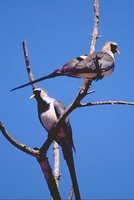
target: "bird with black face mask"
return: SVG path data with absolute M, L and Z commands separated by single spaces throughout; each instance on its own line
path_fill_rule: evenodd
M 56 100 L 53 98 L 49 97 L 45 90 L 38 88 L 33 91 L 33 96 L 32 94 L 31 98 L 35 98 L 37 102 L 38 114 L 39 119 L 43 127 L 45 128 L 49 136 L 49 133 L 52 133 L 52 130 L 54 126 L 57 122 L 60 116 L 64 113 L 65 109 L 64 105 L 60 102 Z M 74 164 L 73 153 L 73 149 L 75 150 L 73 142 L 71 124 L 70 126 L 69 120 L 70 119 L 66 118 L 58 132 L 56 134 L 54 138 L 55 141 L 61 146 L 64 158 L 65 159 L 69 169 L 73 186 L 75 196 L 76 200 L 80 200 L 80 194 L 78 185 L 77 180 Z
M 104 77 L 111 74 L 113 71 L 115 66 L 114 63 L 115 62 L 114 53 L 120 53 L 117 46 L 117 43 L 111 41 L 106 43 L 105 43 L 100 52 L 95 53 L 91 54 L 86 54 L 76 58 L 73 60 L 67 63 L 61 67 L 57 69 L 51 73 L 47 75 L 37 79 L 33 81 L 17 87 L 12 89 L 11 91 L 22 88 L 34 83 L 42 81 L 47 79 L 52 78 L 59 76 L 66 76 L 78 78 L 86 78 L 91 81 L 96 80 L 102 79 Z M 96 58 L 97 60 L 98 66 L 95 65 L 97 65 L 95 62 Z

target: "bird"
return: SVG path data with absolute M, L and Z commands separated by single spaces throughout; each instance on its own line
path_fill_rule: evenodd
M 45 90 L 41 88 L 37 88 L 33 90 L 33 94 L 30 98 L 30 99 L 35 98 L 37 102 L 38 117 L 44 129 L 48 132 L 48 136 L 52 133 L 54 126 L 57 122 L 60 116 L 64 113 L 65 109 L 64 104 L 59 101 L 49 96 Z M 73 155 L 73 149 L 75 152 L 75 147 L 73 141 L 71 124 L 70 123 L 68 117 L 67 117 L 63 123 L 61 127 L 54 137 L 53 139 L 60 145 L 63 153 L 63 155 L 69 169 L 70 174 L 73 186 L 75 196 L 76 200 L 80 200 L 81 199 L 80 194 L 78 183 L 76 175 L 74 162 Z
M 67 63 L 61 67 L 55 70 L 51 73 L 47 75 L 30 82 L 14 88 L 10 91 L 13 91 L 27 86 L 34 83 L 42 81 L 47 79 L 52 78 L 59 76 L 65 76 L 79 78 L 85 78 L 91 81 L 97 81 L 108 75 L 110 75 L 114 70 L 115 66 L 115 62 L 114 53 L 116 53 L 120 54 L 117 43 L 112 41 L 110 41 L 105 43 L 100 52 L 98 52 L 90 54 L 85 54 L 74 59 Z

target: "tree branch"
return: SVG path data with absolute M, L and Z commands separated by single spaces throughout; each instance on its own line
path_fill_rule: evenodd
M 99 19 L 99 0 L 94 0 L 94 24 L 93 31 L 91 39 L 90 52 L 90 54 L 95 52 L 95 51 L 96 42 L 97 38 L 101 37 L 98 35 Z
M 28 56 L 28 51 L 26 41 L 25 39 L 22 43 L 24 54 L 26 66 L 27 71 L 29 79 L 31 82 L 34 81 L 34 77 L 31 69 L 29 55 Z M 31 84 L 32 89 L 33 91 L 36 87 L 36 84 L 34 83 Z
M 58 189 L 57 185 L 55 181 L 55 179 L 52 172 L 52 169 L 49 163 L 48 158 L 44 155 L 40 155 L 39 159 L 38 157 L 37 160 L 39 163 L 45 178 L 50 192 L 51 196 L 53 199 L 54 200 L 61 200 L 61 199 Z
M 59 166 L 59 146 L 54 140 L 54 175 L 57 187 L 52 181 L 52 186 L 51 184 L 51 180 L 49 183 L 47 179 L 46 179 L 48 183 L 49 189 L 51 193 L 51 194 L 55 192 L 53 191 L 57 190 L 59 179 L 58 177 L 60 177 Z M 24 54 L 26 66 L 27 71 L 29 79 L 31 82 L 34 81 L 34 77 L 32 71 L 30 63 L 29 54 L 28 56 L 28 51 L 26 41 L 25 39 L 22 43 Z M 45 161 L 45 165 L 48 165 L 47 168 L 50 169 L 50 165 L 48 161 L 48 158 L 46 163 L 46 159 Z M 33 92 L 36 87 L 36 84 L 34 83 L 31 85 Z M 52 172 L 52 170 L 49 170 L 49 172 L 51 175 L 51 177 L 53 177 Z M 42 157 L 43 155 L 43 161 L 44 159 L 44 152 L 41 156 Z M 46 152 L 45 153 L 46 155 Z M 43 165 L 44 167 L 44 164 Z M 55 188 L 56 186 L 56 189 Z
M 87 80 L 89 79 L 84 79 L 84 81 L 82 85 L 78 94 L 75 99 L 67 108 L 64 113 L 59 119 L 52 132 L 53 133 L 49 135 L 47 140 L 46 141 L 42 146 L 40 150 L 41 152 L 45 153 L 48 149 L 54 137 L 61 126 L 65 119 L 72 111 L 78 107 L 79 107 L 81 100 L 88 94 L 88 90 L 91 86 L 91 81 Z M 91 40 L 90 53 L 90 54 L 94 52 L 95 50 L 95 46 L 98 34 L 99 18 L 99 0 L 94 0 L 94 26 Z
M 39 164 L 44 175 L 44 177 L 46 181 L 50 192 L 53 199 L 56 200 L 61 200 L 61 198 L 58 190 L 56 185 L 54 177 L 52 173 L 52 170 L 48 161 L 48 157 L 47 159 L 46 155 L 41 155 L 39 150 L 36 148 L 34 149 L 27 146 L 19 142 L 11 137 L 11 136 L 6 130 L 2 122 L 0 122 L 0 130 L 5 138 L 13 145 L 20 150 L 36 158 Z
M 32 156 L 37 157 L 39 156 L 39 150 L 31 149 L 33 148 L 28 147 L 25 145 L 12 138 L 10 134 L 6 131 L 4 126 L 2 122 L 0 122 L 0 130 L 6 139 L 13 145 L 20 150 Z
M 53 147 L 54 161 L 54 171 L 53 169 L 54 173 L 54 177 L 58 188 L 59 185 L 60 175 L 61 177 L 60 172 L 60 159 L 59 150 L 59 146 L 57 142 L 53 141 Z
M 114 101 L 108 100 L 110 101 L 100 101 L 94 102 L 84 103 L 80 103 L 78 107 L 85 107 L 90 106 L 105 105 L 129 105 L 134 106 L 134 102 L 122 101 L 116 101 L 118 100 Z

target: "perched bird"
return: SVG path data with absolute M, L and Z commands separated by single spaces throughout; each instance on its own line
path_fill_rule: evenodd
M 94 80 L 98 80 L 112 73 L 114 69 L 115 66 L 114 63 L 115 62 L 114 53 L 120 53 L 118 49 L 117 44 L 114 42 L 110 41 L 110 42 L 105 43 L 100 52 L 95 53 L 91 54 L 86 54 L 76 58 L 73 60 L 67 63 L 61 67 L 57 69 L 51 73 L 47 75 L 37 79 L 33 81 L 17 87 L 12 89 L 11 91 L 25 87 L 33 83 L 39 82 L 46 79 L 53 78 L 57 76 L 66 76 L 78 78 L 86 78 L 90 80 L 90 81 Z
M 60 116 L 64 113 L 65 109 L 64 105 L 60 102 L 56 100 L 53 98 L 49 97 L 45 90 L 41 89 L 42 88 L 38 88 L 33 91 L 33 96 L 32 94 L 31 98 L 35 98 L 37 102 L 38 114 L 39 119 L 42 125 L 46 130 L 48 133 L 48 135 L 53 132 L 52 131 L 54 126 L 57 122 Z M 80 200 L 80 194 L 78 185 L 77 180 L 74 163 L 73 156 L 73 149 L 75 150 L 74 144 L 73 142 L 71 124 L 70 126 L 69 120 L 70 119 L 66 118 L 62 125 L 60 129 L 55 136 L 54 139 L 57 143 L 61 146 L 64 158 L 65 159 L 70 172 L 71 177 L 74 191 L 75 196 L 76 200 Z

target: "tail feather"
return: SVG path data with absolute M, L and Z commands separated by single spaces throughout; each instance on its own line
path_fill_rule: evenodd
M 14 88 L 10 90 L 12 91 L 23 88 L 24 87 L 29 86 L 30 85 L 41 81 L 44 80 L 51 78 L 55 78 L 54 77 L 62 75 L 63 74 L 61 74 L 57 72 L 59 70 L 55 70 L 55 71 L 51 73 L 48 75 L 42 77 L 35 80 L 22 85 Z
M 64 156 L 65 159 L 68 166 L 71 177 L 72 182 L 73 186 L 74 193 L 75 197 L 76 200 L 81 200 L 81 198 L 78 184 L 77 180 L 77 176 L 76 175 L 74 163 L 73 154 L 69 152 L 65 153 L 67 152 L 63 152 Z

